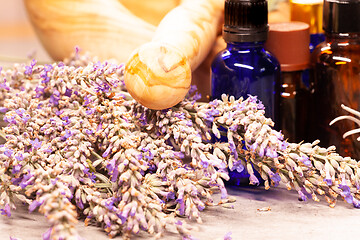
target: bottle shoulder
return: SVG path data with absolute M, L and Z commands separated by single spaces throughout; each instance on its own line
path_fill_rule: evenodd
M 344 65 L 348 64 L 355 65 L 353 64 L 360 65 L 360 44 L 350 44 L 347 42 L 323 42 L 317 46 L 311 55 L 311 60 L 312 64 L 317 64 L 321 63 L 328 64 Z
M 212 67 L 216 67 L 218 65 L 225 65 L 229 68 L 239 66 L 239 64 L 245 64 L 253 67 L 254 68 L 264 67 L 268 68 L 279 69 L 280 64 L 276 58 L 270 53 L 264 49 L 250 50 L 233 50 L 226 48 L 219 52 L 214 58 L 212 62 Z

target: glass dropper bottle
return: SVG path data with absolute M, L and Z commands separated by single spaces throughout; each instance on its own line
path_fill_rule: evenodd
M 352 121 L 345 120 L 334 124 L 330 126 L 329 123 L 335 118 L 348 113 L 340 107 L 342 104 L 358 111 L 360 110 L 360 0 L 324 0 L 323 26 L 326 36 L 326 40 L 317 46 L 311 56 L 312 69 L 314 70 L 312 88 L 313 101 L 310 105 L 314 109 L 309 113 L 313 119 L 308 126 L 311 134 L 309 141 L 320 139 L 320 146 L 327 147 L 332 145 L 336 146 L 338 153 L 344 156 L 349 156 L 360 160 L 360 143 L 357 139 L 358 135 L 353 135 L 343 139 L 343 133 L 360 127 Z
M 225 0 L 225 18 L 223 30 L 223 38 L 227 44 L 226 48 L 216 55 L 211 66 L 211 99 L 221 99 L 222 93 L 237 98 L 244 97 L 245 100 L 249 95 L 257 96 L 262 102 L 265 107 L 265 115 L 270 118 L 275 122 L 275 126 L 280 127 L 278 122 L 279 116 L 280 78 L 280 68 L 278 60 L 263 48 L 268 35 L 268 12 L 266 0 Z M 239 172 L 235 171 L 230 171 L 230 180 L 227 184 L 240 185 L 248 185 L 250 176 L 246 170 Z
M 310 57 L 309 42 L 310 38 L 309 33 L 309 25 L 303 22 L 294 22 L 288 22 L 274 23 L 270 24 L 269 36 L 266 44 L 266 49 L 272 53 L 277 58 L 280 63 L 281 73 L 281 90 L 280 107 L 281 129 L 286 139 L 290 142 L 298 142 L 303 141 L 306 137 L 306 130 L 309 119 L 307 112 L 310 96 L 310 89 L 304 81 L 304 75 L 307 75 L 310 64 Z

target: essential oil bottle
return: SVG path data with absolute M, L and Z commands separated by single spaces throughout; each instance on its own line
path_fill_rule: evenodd
M 314 71 L 313 96 L 313 101 L 311 105 L 314 107 L 310 114 L 312 119 L 309 129 L 312 135 L 310 140 L 319 139 L 322 146 L 325 147 L 335 145 L 339 153 L 344 156 L 350 156 L 360 160 L 360 142 L 356 140 L 356 135 L 343 139 L 343 134 L 348 131 L 359 127 L 351 121 L 341 121 L 329 127 L 329 123 L 336 117 L 347 114 L 341 107 L 341 103 L 356 110 L 360 110 L 360 0 L 324 0 L 323 27 L 326 37 L 325 41 L 317 46 L 311 57 L 312 67 Z
M 285 138 L 290 142 L 300 142 L 306 138 L 306 130 L 309 119 L 307 112 L 310 96 L 310 90 L 305 80 L 308 76 L 310 63 L 310 55 L 309 44 L 310 40 L 309 31 L 309 25 L 303 22 L 288 22 L 274 23 L 270 24 L 269 36 L 265 45 L 266 49 L 276 57 L 280 63 L 281 75 L 281 90 L 280 107 L 281 129 Z
M 262 102 L 265 107 L 265 115 L 270 118 L 275 122 L 275 126 L 279 127 L 279 122 L 280 70 L 279 61 L 263 48 L 268 35 L 268 12 L 266 0 L 225 0 L 225 8 L 223 32 L 223 37 L 228 46 L 214 57 L 211 67 L 211 99 L 221 99 L 221 95 L 225 93 L 236 98 L 244 97 L 245 100 L 249 94 L 258 97 Z M 247 185 L 249 182 L 249 174 L 244 170 L 240 173 L 234 171 L 230 173 L 230 182 L 236 185 Z
M 309 43 L 310 52 L 312 52 L 317 45 L 325 40 L 325 36 L 322 30 L 322 24 L 323 4 L 323 0 L 290 0 L 290 21 L 298 21 L 307 23 L 310 27 L 310 45 Z

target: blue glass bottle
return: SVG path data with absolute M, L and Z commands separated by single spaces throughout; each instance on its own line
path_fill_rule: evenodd
M 211 95 L 213 99 L 221 99 L 221 95 L 225 93 L 236 98 L 242 97 L 247 98 L 249 94 L 258 97 L 262 102 L 264 104 L 267 117 L 273 119 L 273 121 L 278 122 L 278 107 L 279 85 L 278 80 L 280 76 L 278 60 L 264 49 L 264 42 L 251 42 L 239 43 L 233 42 L 231 43 L 227 43 L 227 47 L 216 56 L 211 65 Z
M 266 0 L 225 0 L 225 8 L 223 37 L 227 45 L 226 49 L 217 54 L 212 63 L 211 68 L 211 99 L 221 99 L 221 95 L 225 93 L 236 98 L 242 97 L 247 98 L 249 94 L 257 97 L 261 100 L 265 107 L 266 116 L 273 119 L 276 126 L 279 126 L 279 108 L 280 86 L 280 68 L 278 60 L 264 49 L 264 44 L 267 38 L 268 30 L 268 13 Z M 236 185 L 249 185 L 249 175 L 245 169 L 241 172 L 233 171 L 230 172 L 230 180 L 228 183 Z

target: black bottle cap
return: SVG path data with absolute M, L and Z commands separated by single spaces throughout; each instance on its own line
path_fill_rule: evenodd
M 268 6 L 266 0 L 225 0 L 225 8 L 223 33 L 223 37 L 226 42 L 249 42 L 266 41 L 268 32 Z
M 355 33 L 360 32 L 360 0 L 324 0 L 323 11 L 323 28 L 325 32 L 330 33 Z

